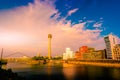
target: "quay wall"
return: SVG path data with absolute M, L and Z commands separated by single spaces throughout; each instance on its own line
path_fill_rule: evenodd
M 112 67 L 120 67 L 120 60 L 68 60 L 63 62 L 66 62 L 64 63 L 75 64 L 81 64 L 88 65 L 99 66 Z

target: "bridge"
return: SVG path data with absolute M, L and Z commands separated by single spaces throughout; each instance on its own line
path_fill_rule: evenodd
M 19 58 L 25 56 L 29 58 L 31 57 L 23 53 L 19 52 L 16 52 L 5 56 L 3 57 L 5 58 L 11 57 L 15 57 Z M 18 56 L 13 56 L 15 55 L 20 55 Z
M 20 62 L 25 61 L 31 59 L 31 57 L 23 53 L 19 52 L 14 52 L 9 50 L 7 51 L 11 53 L 12 54 L 4 55 L 8 52 L 4 52 L 2 47 L 1 56 L 1 60 L 4 59 L 5 59 L 9 62 L 11 62 L 22 61 Z
M 26 63 L 32 64 L 43 63 L 44 62 L 44 58 L 43 60 L 36 60 L 32 59 L 32 58 L 24 53 L 20 52 L 18 52 L 8 51 L 12 53 L 11 54 L 5 55 L 4 54 L 4 59 L 5 59 L 9 62 L 13 62 Z M 62 61 L 60 60 L 46 60 L 47 62 L 51 61 L 53 63 L 58 63 Z M 3 49 L 2 48 L 2 53 L 3 53 Z M 4 52 L 4 53 L 8 53 L 6 52 Z

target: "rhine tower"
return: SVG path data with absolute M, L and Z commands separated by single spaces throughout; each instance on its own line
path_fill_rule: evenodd
M 52 34 L 48 34 L 48 59 L 51 59 L 51 44 Z

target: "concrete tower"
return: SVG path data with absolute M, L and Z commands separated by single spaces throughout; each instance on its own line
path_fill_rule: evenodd
M 52 34 L 48 34 L 48 58 L 51 59 L 51 42 Z

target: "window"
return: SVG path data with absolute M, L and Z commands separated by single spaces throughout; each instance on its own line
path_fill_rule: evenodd
M 115 38 L 113 38 L 113 44 L 115 44 Z

